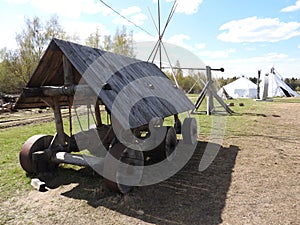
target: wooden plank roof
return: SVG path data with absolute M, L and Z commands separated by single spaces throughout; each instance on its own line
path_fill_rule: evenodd
M 26 87 L 27 88 L 35 88 L 45 86 L 64 86 L 63 56 L 65 56 L 71 64 L 74 77 L 74 85 L 83 84 L 88 85 L 100 99 L 107 108 L 117 119 L 130 121 L 130 127 L 135 127 L 146 124 L 154 117 L 164 118 L 168 116 L 194 109 L 194 106 L 181 89 L 176 87 L 156 65 L 151 63 L 112 53 L 62 40 L 53 39 L 50 43 Z M 29 108 L 44 107 L 48 105 L 39 97 L 29 97 L 22 93 L 16 104 L 16 108 Z M 60 96 L 60 105 L 68 105 L 67 96 Z M 128 118 L 128 111 L 130 113 Z

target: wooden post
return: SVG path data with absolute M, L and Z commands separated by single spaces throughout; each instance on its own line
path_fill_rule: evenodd
M 264 81 L 263 93 L 262 100 L 266 100 L 268 96 L 269 79 L 269 74 L 265 74 Z
M 257 99 L 260 99 L 260 85 L 258 84 L 260 84 L 261 70 L 258 70 L 258 74 L 257 85 Z
M 65 137 L 63 125 L 63 122 L 60 108 L 59 101 L 58 97 L 53 97 L 53 109 L 55 118 L 56 130 L 57 136 L 57 140 L 59 144 L 64 145 L 65 143 Z
M 97 126 L 101 126 L 102 125 L 101 112 L 100 114 L 99 102 L 97 101 L 95 105 L 95 115 L 97 123 Z
M 72 66 L 64 54 L 62 57 L 63 63 L 64 79 L 64 84 L 65 86 L 69 86 L 73 85 L 73 77 Z
M 215 89 L 212 84 L 213 84 L 211 73 L 212 70 L 216 70 L 219 71 L 224 72 L 224 70 L 223 68 L 217 69 L 212 69 L 208 66 L 206 66 L 206 71 L 207 81 L 197 100 L 195 106 L 195 110 L 194 108 L 193 113 L 197 113 L 196 112 L 199 108 L 201 104 L 205 98 L 206 95 L 207 97 L 207 109 L 206 111 L 207 115 L 210 115 L 214 113 L 215 112 L 214 103 L 213 99 L 215 98 L 226 111 L 227 112 L 230 114 L 234 113 L 233 112 L 226 104 L 222 99 L 223 98 L 219 97 Z M 201 70 L 205 70 L 203 69 L 201 68 Z
M 214 109 L 213 97 L 212 92 L 210 88 L 208 88 L 207 93 L 207 115 L 211 115 Z M 212 84 L 211 69 L 209 66 L 206 66 L 207 83 L 210 85 Z

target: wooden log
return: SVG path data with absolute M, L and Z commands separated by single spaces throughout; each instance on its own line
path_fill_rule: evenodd
M 55 154 L 55 156 L 50 160 L 56 163 L 63 163 L 81 166 L 93 167 L 94 166 L 103 166 L 104 164 L 104 158 L 97 157 L 85 155 L 77 154 L 72 154 L 64 152 L 59 152 Z
M 95 96 L 95 94 L 91 88 L 87 85 L 73 85 L 71 86 L 45 86 L 30 88 L 27 87 L 23 89 L 23 94 L 25 98 L 28 97 L 46 97 L 65 96 L 74 96 L 75 94 L 81 96 Z

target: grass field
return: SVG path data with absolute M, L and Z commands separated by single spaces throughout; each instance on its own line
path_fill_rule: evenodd
M 208 116 L 204 114 L 192 115 L 197 118 L 199 127 L 198 137 L 199 141 L 210 141 L 215 131 L 221 137 L 223 146 L 234 144 L 246 149 L 248 145 L 251 146 L 254 142 L 261 141 L 260 137 L 271 138 L 270 140 L 277 139 L 285 143 L 287 149 L 289 149 L 288 142 L 297 143 L 297 136 L 299 140 L 299 132 L 295 136 L 287 135 L 283 129 L 282 134 L 278 133 L 278 129 L 282 129 L 282 125 L 291 126 L 296 125 L 291 123 L 289 117 L 285 118 L 284 110 L 288 110 L 291 106 L 295 112 L 299 112 L 294 107 L 300 108 L 300 98 L 278 98 L 271 102 L 258 102 L 248 99 L 228 100 L 227 103 L 235 103 L 231 109 L 235 112 L 231 115 L 227 115 L 222 113 L 212 116 Z M 13 199 L 14 202 L 9 202 L 12 204 L 17 201 L 19 196 L 24 196 L 31 191 L 30 180 L 20 166 L 18 158 L 19 151 L 24 142 L 30 137 L 36 134 L 55 134 L 55 126 L 54 122 L 45 122 L 40 124 L 32 124 L 2 129 L 0 131 L 0 151 L 1 155 L 0 160 L 0 202 L 2 213 L 8 213 L 2 204 Z M 11 223 L 30 223 L 30 220 L 23 222 L 16 219 L 12 219 L 11 215 L 0 219 L 0 224 L 8 222 Z M 221 216 L 226 221 L 239 222 L 229 217 L 231 212 L 229 207 L 229 213 Z M 299 220 L 292 216 L 291 220 L 281 220 L 284 222 L 288 221 L 295 225 Z M 151 222 L 160 221 L 155 219 L 151 220 L 147 219 L 143 220 L 143 216 L 137 216 L 138 220 Z M 257 224 L 268 224 L 263 221 L 271 221 L 264 218 L 260 221 L 256 220 Z M 93 187 L 94 178 L 86 177 L 87 181 L 92 183 L 90 187 Z M 245 157 L 250 157 L 248 162 L 252 162 L 251 155 L 245 154 L 246 150 L 244 150 Z M 300 119 L 297 113 L 291 122 Z M 200 109 L 200 111 L 205 111 L 205 102 Z M 192 101 L 195 101 L 197 96 L 190 96 Z M 294 152 L 295 158 L 299 157 L 299 153 Z M 182 119 L 188 115 L 183 114 L 179 116 Z M 52 217 L 60 223 L 56 215 Z M 300 194 L 298 185 L 297 192 L 292 192 Z M 171 119 L 168 119 L 166 123 L 171 123 Z M 237 185 L 235 180 L 231 186 Z M 76 176 L 71 171 L 70 176 Z M 242 220 L 245 222 L 251 222 L 251 220 Z M 67 119 L 64 126 L 68 126 Z M 130 221 L 125 219 L 124 224 Z M 278 120 L 284 120 L 277 124 Z M 238 104 L 243 102 L 244 106 Z M 232 210 L 237 209 L 232 206 Z M 83 210 L 88 210 L 84 206 Z M 231 202 L 227 203 L 230 207 Z M 174 224 L 167 222 L 165 224 Z M 69 169 L 73 167 L 65 167 Z M 68 174 L 68 170 L 64 175 Z M 85 193 L 90 195 L 90 192 Z M 225 213 L 227 209 L 225 206 Z M 293 211 L 290 213 L 297 213 Z
M 29 184 L 30 179 L 25 176 L 23 171 L 19 164 L 19 151 L 24 142 L 30 137 L 37 134 L 55 134 L 55 126 L 54 122 L 47 122 L 39 124 L 32 124 L 24 126 L 20 126 L 4 129 L 1 130 L 0 141 L 0 150 L 1 154 L 0 163 L 0 200 L 2 201 L 18 193 L 31 188 Z M 233 115 L 224 115 L 222 112 L 220 115 L 210 116 L 205 115 L 206 105 L 205 100 L 199 110 L 204 112 L 199 115 L 192 115 L 192 117 L 196 117 L 199 125 L 198 129 L 199 139 L 207 140 L 211 134 L 214 124 L 211 123 L 215 120 L 221 124 L 225 128 L 224 137 L 232 136 L 249 136 L 253 135 L 253 126 L 256 126 L 256 115 L 264 116 L 263 112 L 266 110 L 266 106 L 274 103 L 283 102 L 287 104 L 292 103 L 299 103 L 300 99 L 293 98 L 289 99 L 276 98 L 273 102 L 256 102 L 251 99 L 227 100 L 227 103 L 231 102 L 235 105 L 230 108 L 234 111 Z M 169 125 L 173 122 L 172 118 L 166 120 L 166 124 Z M 191 95 L 190 97 L 192 101 L 196 99 L 198 95 Z M 179 116 L 183 120 L 187 115 L 185 113 Z M 64 119 L 65 125 L 63 126 L 68 127 L 68 121 Z M 239 106 L 239 103 L 245 103 L 243 107 Z M 247 129 L 244 128 L 246 124 Z
M 30 179 L 25 176 L 23 171 L 19 164 L 19 150 L 26 140 L 30 137 L 37 134 L 55 134 L 55 126 L 54 122 L 47 122 L 39 124 L 33 124 L 22 126 L 18 126 L 1 130 L 0 141 L 0 150 L 1 154 L 0 163 L 0 182 L 1 186 L 0 197 L 1 201 L 2 201 L 24 190 L 28 190 L 32 187 L 29 185 Z M 240 119 L 240 114 L 244 113 L 251 110 L 255 112 L 259 110 L 263 105 L 250 100 L 243 99 L 242 101 L 233 100 L 230 102 L 236 102 L 235 106 L 239 102 L 244 102 L 246 106 L 242 107 L 237 106 L 231 108 L 237 112 L 232 116 L 226 116 L 222 115 L 220 116 L 222 121 L 226 121 L 228 126 L 227 133 L 231 131 L 242 132 L 238 130 L 243 126 Z M 205 138 L 208 137 L 211 131 L 213 116 L 210 117 L 205 115 L 196 115 L 197 119 L 199 122 L 199 137 Z M 169 125 L 173 122 L 172 118 L 166 120 L 166 124 Z M 68 127 L 68 120 L 64 119 L 64 127 Z M 182 120 L 187 116 L 185 113 L 180 116 Z M 205 107 L 200 107 L 200 110 L 205 110 Z M 31 114 L 29 118 L 35 118 Z M 79 130 L 79 128 L 75 126 L 75 130 Z M 248 119 L 251 120 L 251 117 L 244 117 Z M 191 99 L 195 98 L 197 96 L 192 96 Z M 202 104 L 205 106 L 205 102 Z M 244 122 L 250 123 L 244 120 Z M 68 134 L 68 129 L 66 131 Z

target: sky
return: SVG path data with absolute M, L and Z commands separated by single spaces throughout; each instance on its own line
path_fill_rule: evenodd
M 177 0 L 176 10 L 165 31 L 163 38 L 164 45 L 173 65 L 178 59 L 182 67 L 204 67 L 208 65 L 213 68 L 225 68 L 225 73 L 214 72 L 214 76 L 223 77 L 243 76 L 250 77 L 257 76 L 257 71 L 261 70 L 263 74 L 269 73 L 272 66 L 283 78 L 300 77 L 300 0 L 250 0 L 246 1 L 234 0 Z M 136 46 L 137 57 L 146 61 L 158 38 L 158 12 L 157 8 L 158 0 L 103 0 L 108 5 L 135 24 L 130 23 L 107 7 L 99 0 L 0 0 L 0 48 L 16 49 L 15 36 L 25 27 L 24 19 L 37 16 L 43 21 L 49 20 L 51 16 L 57 15 L 64 30 L 69 34 L 76 34 L 80 37 L 80 41 L 83 45 L 87 37 L 98 28 L 102 36 L 114 34 L 117 28 L 121 29 L 124 24 L 128 31 L 132 31 Z M 161 29 L 164 27 L 175 0 L 160 0 Z

